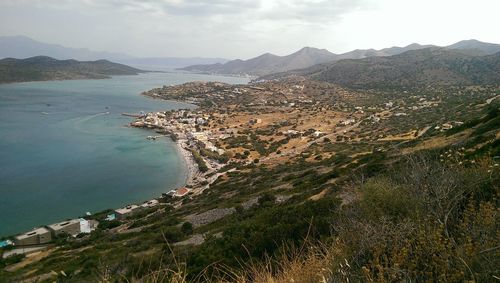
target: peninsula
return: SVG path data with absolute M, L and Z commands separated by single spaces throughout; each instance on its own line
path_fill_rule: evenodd
M 126 65 L 114 63 L 106 60 L 88 61 L 64 60 L 58 60 L 50 57 L 42 56 L 37 56 L 25 59 L 21 59 L 7 58 L 0 60 L 0 83 L 8 83 L 34 81 L 64 80 L 85 79 L 104 79 L 114 75 L 136 75 L 144 71 Z

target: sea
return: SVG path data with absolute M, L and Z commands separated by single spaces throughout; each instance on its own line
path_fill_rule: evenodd
M 186 179 L 186 166 L 174 143 L 169 138 L 161 138 L 154 141 L 148 140 L 147 136 L 156 134 L 149 130 L 132 128 L 127 125 L 134 119 L 120 114 L 191 108 L 195 105 L 154 99 L 139 95 L 143 91 L 166 85 L 179 84 L 191 81 L 217 81 L 236 84 L 249 82 L 247 78 L 217 76 L 172 72 L 157 72 L 130 76 L 117 76 L 110 79 L 33 82 L 0 85 L 0 237 L 24 232 L 36 227 L 82 216 L 88 212 L 93 213 L 134 203 L 139 203 L 159 196 L 163 193 L 183 185 Z

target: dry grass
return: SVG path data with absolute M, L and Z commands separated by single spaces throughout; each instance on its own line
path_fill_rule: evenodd
M 345 260 L 340 260 L 336 253 L 336 249 L 318 244 L 312 244 L 308 243 L 299 248 L 289 247 L 284 247 L 281 251 L 281 255 L 276 258 L 266 257 L 264 261 L 260 262 L 250 262 L 241 264 L 241 268 L 237 270 L 220 266 L 211 267 L 211 275 L 203 274 L 194 281 L 198 282 L 211 282 L 224 283 L 228 282 L 243 283 L 262 283 L 317 282 L 332 282 L 333 275 L 346 274 L 348 273 L 341 269 L 349 268 Z
M 249 262 L 241 263 L 238 269 L 216 264 L 209 266 L 200 274 L 191 280 L 188 280 L 186 272 L 185 265 L 174 262 L 175 269 L 169 269 L 165 268 L 154 271 L 139 279 L 129 280 L 124 279 L 127 282 L 143 282 L 151 283 L 168 282 L 173 283 L 196 282 L 203 282 L 224 283 L 228 282 L 241 283 L 255 283 L 326 282 L 349 282 L 349 272 L 350 266 L 342 255 L 342 249 L 339 243 L 329 246 L 323 244 L 318 242 L 313 243 L 307 240 L 301 247 L 289 246 L 284 246 L 280 251 L 278 256 L 274 257 L 266 256 L 263 261 L 256 262 L 251 260 Z M 106 276 L 102 276 L 100 282 L 108 282 Z
M 44 258 L 48 256 L 56 250 L 55 248 L 50 248 L 52 249 L 44 250 L 40 251 L 29 254 L 27 254 L 25 259 L 18 263 L 9 266 L 4 270 L 11 272 L 17 271 L 18 270 L 32 263 L 37 262 Z

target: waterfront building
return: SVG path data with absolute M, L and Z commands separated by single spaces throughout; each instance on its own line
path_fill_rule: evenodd
M 191 191 L 187 188 L 180 188 L 176 190 L 174 195 L 172 196 L 177 197 L 182 197 L 188 194 Z
M 107 221 L 111 221 L 116 219 L 116 217 L 115 213 L 110 213 L 112 214 L 108 214 L 105 219 Z
M 147 201 L 140 205 L 143 208 L 148 208 L 153 207 L 159 204 L 159 201 L 155 199 L 153 199 L 148 201 Z
M 93 220 L 88 220 L 81 218 L 79 219 L 80 223 L 80 233 L 90 233 L 97 228 L 98 222 L 99 221 Z
M 120 220 L 124 219 L 133 213 L 136 209 L 140 208 L 139 206 L 132 204 L 134 205 L 129 205 L 125 207 L 118 209 L 115 210 L 115 215 L 118 220 Z
M 52 232 L 53 236 L 57 236 L 61 234 L 67 234 L 73 236 L 77 235 L 81 232 L 80 225 L 80 220 L 78 219 L 72 219 L 63 222 L 52 224 L 47 226 L 48 229 Z
M 44 227 L 40 227 L 20 235 L 17 235 L 14 240 L 14 243 L 19 246 L 32 245 L 36 245 L 49 243 L 52 239 L 51 233 L 48 229 Z
M 14 243 L 10 240 L 3 240 L 5 241 L 0 241 L 0 248 L 1 248 L 13 245 Z

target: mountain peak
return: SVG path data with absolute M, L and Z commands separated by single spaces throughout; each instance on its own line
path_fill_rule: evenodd
M 470 39 L 468 40 L 464 40 L 460 41 L 448 46 L 446 46 L 446 48 L 451 49 L 460 49 L 465 50 L 463 49 L 472 50 L 478 50 L 480 51 L 482 55 L 494 54 L 495 53 L 500 52 L 500 44 L 496 44 L 483 42 L 475 39 Z
M 307 46 L 302 48 L 296 52 L 295 52 L 296 54 L 305 53 L 322 53 L 326 52 L 330 53 L 329 51 L 325 49 L 321 49 L 313 47 L 312 47 Z

